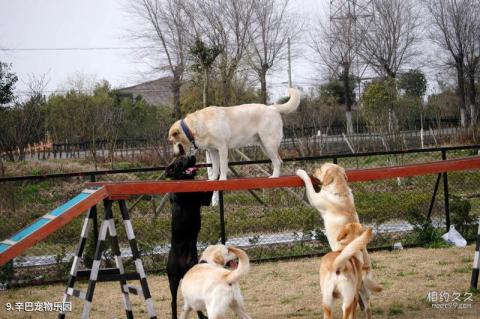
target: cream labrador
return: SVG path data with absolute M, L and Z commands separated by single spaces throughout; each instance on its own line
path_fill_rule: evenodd
M 198 311 L 206 310 L 209 319 L 223 319 L 228 309 L 233 309 L 238 316 L 242 319 L 252 319 L 245 311 L 243 300 L 238 281 L 247 274 L 249 270 L 249 259 L 247 255 L 243 250 L 233 247 L 226 247 L 223 245 L 208 246 L 201 256 L 200 263 L 191 268 L 185 275 L 181 284 L 181 289 L 184 300 L 183 311 L 179 319 L 186 319 L 191 310 Z M 231 271 L 223 267 L 237 259 L 238 257 L 238 265 L 235 270 Z
M 168 138 L 173 145 L 174 154 L 178 155 L 191 150 L 191 148 L 207 150 L 209 156 L 212 163 L 212 172 L 210 179 L 215 180 L 227 180 L 228 164 L 228 150 L 249 145 L 259 145 L 272 162 L 273 168 L 272 177 L 279 177 L 282 163 L 278 150 L 283 136 L 283 122 L 280 114 L 295 112 L 300 103 L 300 93 L 297 89 L 289 88 L 289 101 L 283 104 L 272 105 L 258 104 L 246 104 L 237 106 L 225 107 L 210 106 L 187 115 L 184 119 L 176 121 L 170 128 Z
M 359 223 L 358 215 L 355 207 L 354 198 L 351 190 L 348 185 L 347 178 L 344 168 L 332 163 L 327 163 L 322 165 L 320 169 L 315 170 L 313 176 L 320 181 L 322 185 L 321 192 L 317 193 L 314 188 L 311 179 L 305 171 L 300 169 L 295 172 L 305 183 L 307 197 L 310 204 L 316 208 L 320 213 L 323 219 L 327 238 L 332 251 L 338 251 L 343 248 L 338 239 L 340 233 L 344 226 L 350 223 Z M 363 249 L 363 283 L 360 294 L 367 318 L 371 318 L 371 311 L 369 303 L 371 292 L 381 291 L 382 288 L 371 279 L 371 262 L 367 250 Z
M 322 294 L 322 306 L 325 319 L 333 319 L 332 310 L 334 298 L 342 298 L 343 319 L 355 319 L 359 293 L 362 286 L 362 276 L 363 256 L 362 252 L 372 237 L 372 228 L 364 230 L 361 224 L 357 223 L 348 223 L 341 231 L 337 239 L 344 248 L 337 251 L 328 253 L 321 259 L 320 270 L 320 283 Z

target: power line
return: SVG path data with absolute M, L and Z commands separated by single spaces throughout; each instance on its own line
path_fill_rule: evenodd
M 31 51 L 98 51 L 121 50 L 127 50 L 150 49 L 154 49 L 159 47 L 151 45 L 149 46 L 128 46 L 124 47 L 120 46 L 121 47 L 38 47 L 16 48 L 1 48 L 0 46 L 0 51 L 22 51 L 26 52 Z M 304 41 L 292 41 L 292 44 L 308 44 L 308 42 Z
M 56 47 L 24 48 L 0 48 L 0 51 L 97 51 L 118 50 L 128 50 L 147 49 L 151 49 L 158 48 L 155 46 L 140 46 L 136 47 Z
M 93 90 L 95 89 L 89 90 L 80 91 L 76 89 L 73 89 L 69 90 L 44 90 L 40 92 L 42 95 L 47 94 L 60 94 L 60 95 L 69 93 L 74 92 L 72 93 L 87 94 L 91 94 L 95 91 Z M 165 89 L 166 90 L 158 89 L 138 89 L 140 90 L 135 89 L 130 92 L 126 92 L 124 93 L 128 93 L 140 95 L 143 93 L 155 92 L 158 93 L 171 93 L 171 90 Z M 29 96 L 33 93 L 29 91 L 25 91 L 21 90 L 23 91 L 16 91 L 15 94 L 21 96 Z M 114 90 L 118 90 L 122 91 L 126 89 L 118 88 L 120 89 L 112 89 Z

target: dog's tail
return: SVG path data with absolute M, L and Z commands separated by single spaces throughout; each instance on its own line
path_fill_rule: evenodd
M 362 234 L 347 245 L 336 258 L 333 263 L 334 270 L 338 270 L 344 267 L 348 260 L 356 253 L 364 249 L 372 237 L 372 229 L 368 228 L 367 230 L 362 233 Z
M 271 106 L 275 107 L 278 111 L 280 113 L 291 113 L 297 110 L 298 107 L 300 103 L 300 93 L 297 89 L 291 88 L 288 89 L 290 99 L 286 103 L 282 104 L 276 104 Z
M 239 260 L 237 268 L 229 273 L 226 278 L 226 282 L 230 284 L 237 282 L 242 277 L 248 273 L 250 267 L 249 258 L 247 254 L 242 250 L 235 247 L 228 247 L 228 250 L 237 256 Z
M 363 280 L 363 284 L 364 284 L 366 289 L 370 291 L 377 292 L 377 293 L 382 291 L 383 289 L 381 286 L 369 278 L 367 277 L 366 276 Z

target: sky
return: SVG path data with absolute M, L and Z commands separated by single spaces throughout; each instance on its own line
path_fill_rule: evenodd
M 136 23 L 128 14 L 128 0 L 84 0 L 80 1 L 66 0 L 0 0 L 0 60 L 12 64 L 12 68 L 19 78 L 16 87 L 16 94 L 21 95 L 28 91 L 28 82 L 31 77 L 39 77 L 45 74 L 48 81 L 46 92 L 65 89 L 65 83 L 75 77 L 83 77 L 98 80 L 104 79 L 110 82 L 113 87 L 123 87 L 140 83 L 160 76 L 160 74 L 152 74 L 150 68 L 127 49 L 118 49 L 92 50 L 87 48 L 120 48 L 140 46 L 128 39 L 128 29 L 136 28 Z M 304 54 L 305 49 L 296 47 L 300 54 L 293 60 L 293 80 L 298 85 L 312 84 L 319 74 Z M 297 15 L 304 17 L 310 15 L 317 10 L 328 8 L 328 0 L 291 0 L 291 6 Z M 287 75 L 287 61 L 280 61 L 279 68 L 270 75 L 271 89 L 282 95 L 286 87 Z M 82 48 L 82 50 L 37 50 L 44 48 Z M 1 50 L 1 49 L 35 49 L 33 50 Z
M 11 48 L 92 48 L 129 47 L 133 45 L 125 41 L 125 1 L 106 0 L 98 1 L 48 0 L 22 0 L 16 1 L 0 0 L 0 49 Z M 100 79 L 106 79 L 115 86 L 135 83 L 145 71 L 145 66 L 135 61 L 131 58 L 129 50 L 66 50 L 62 51 L 47 50 L 43 51 L 0 51 L 0 61 L 13 63 L 13 71 L 19 76 L 18 91 L 26 91 L 26 82 L 32 74 L 38 76 L 45 73 L 50 80 L 47 90 L 61 89 L 63 82 L 76 74 L 95 75 Z
M 128 48 L 142 45 L 128 40 L 128 30 L 138 26 L 128 13 L 128 0 L 15 0 L 0 0 L 0 61 L 12 64 L 12 68 L 19 78 L 16 87 L 16 95 L 24 96 L 28 88 L 29 77 L 45 75 L 48 82 L 46 93 L 56 90 L 64 90 L 68 81 L 77 77 L 81 77 L 97 80 L 105 79 L 115 88 L 129 86 L 160 77 L 162 74 L 152 74 L 150 67 L 129 49 L 110 49 L 114 48 Z M 307 88 L 318 82 L 323 77 L 318 68 L 312 61 L 312 54 L 305 46 L 308 36 L 304 34 L 293 41 L 296 55 L 292 63 L 293 84 Z M 328 14 L 329 0 L 291 0 L 290 8 L 303 22 L 314 21 L 320 15 Z M 286 93 L 287 81 L 287 60 L 278 62 L 278 67 L 268 78 L 272 100 Z M 45 48 L 56 48 L 59 50 L 38 50 Z M 1 50 L 3 49 L 34 49 L 32 50 Z M 74 50 L 61 50 L 65 48 L 78 48 Z

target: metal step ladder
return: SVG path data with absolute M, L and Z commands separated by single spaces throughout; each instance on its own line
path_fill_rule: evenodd
M 64 305 L 70 302 L 71 297 L 77 297 L 85 301 L 81 317 L 83 319 L 88 319 L 91 311 L 94 293 L 97 282 L 107 282 L 118 281 L 122 292 L 126 316 L 128 318 L 134 318 L 130 298 L 130 294 L 141 295 L 145 300 L 147 311 L 150 318 L 157 318 L 140 255 L 125 200 L 118 200 L 120 210 L 127 237 L 131 250 L 136 272 L 132 273 L 126 273 L 123 265 L 119 243 L 112 210 L 113 200 L 104 199 L 105 216 L 96 239 L 96 247 L 91 269 L 79 270 L 80 265 L 86 244 L 89 228 L 93 223 L 94 227 L 95 238 L 97 236 L 96 231 L 97 212 L 95 206 L 90 209 L 84 221 L 81 233 L 81 237 L 75 255 L 71 269 L 69 278 L 63 300 Z M 101 258 L 105 248 L 105 243 L 108 232 L 110 238 L 111 246 L 114 256 L 116 268 L 101 268 Z M 74 287 L 77 280 L 88 279 L 88 287 L 86 293 L 76 289 Z M 136 287 L 127 283 L 128 280 L 140 280 L 140 287 Z M 66 310 L 59 313 L 58 318 L 63 319 L 66 315 Z

